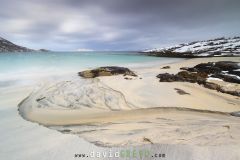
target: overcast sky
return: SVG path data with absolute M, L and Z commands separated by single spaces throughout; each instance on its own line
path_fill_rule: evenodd
M 54 50 L 100 50 L 139 50 L 147 48 L 163 47 L 184 42 L 188 42 L 196 40 L 202 40 L 212 38 L 238 36 L 240 35 L 240 0 L 0 0 L 0 36 L 23 46 L 35 49 L 44 48 Z

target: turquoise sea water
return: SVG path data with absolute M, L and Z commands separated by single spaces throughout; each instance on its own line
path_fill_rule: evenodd
M 111 65 L 131 67 L 136 67 L 153 65 L 159 63 L 167 63 L 172 62 L 178 59 L 168 58 L 152 57 L 138 54 L 135 52 L 38 52 L 40 53 L 34 52 L 32 53 L 0 53 L 0 87 L 10 85 L 14 82 L 18 82 L 26 80 L 38 79 L 38 77 L 49 76 L 54 76 L 69 73 L 78 74 L 76 73 L 82 70 L 101 66 L 107 66 Z

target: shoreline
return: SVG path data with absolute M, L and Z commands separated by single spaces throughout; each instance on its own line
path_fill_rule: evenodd
M 72 134 L 76 134 L 96 144 L 96 141 L 101 142 L 104 146 L 127 145 L 125 144 L 138 145 L 151 143 L 158 144 L 180 144 L 213 146 L 217 144 L 239 146 L 240 144 L 237 139 L 240 130 L 237 126 L 240 122 L 238 117 L 229 116 L 229 113 L 239 111 L 240 101 L 238 97 L 221 93 L 214 90 L 210 90 L 198 85 L 184 82 L 176 82 L 166 83 L 158 82 L 156 75 L 162 72 L 177 73 L 180 67 L 185 67 L 192 66 L 200 62 L 209 61 L 217 61 L 224 58 L 199 59 L 189 59 L 182 61 L 149 68 L 140 68 L 133 70 L 139 75 L 131 80 L 126 80 L 122 75 L 105 77 L 100 77 L 86 84 L 82 84 L 76 79 L 56 85 L 51 85 L 48 91 L 49 86 L 42 87 L 42 90 L 34 93 L 19 105 L 19 112 L 25 119 L 42 124 L 48 127 L 64 133 Z M 156 135 L 162 134 L 161 129 L 157 129 L 158 123 L 169 124 L 170 121 L 173 125 L 165 125 L 162 129 L 173 133 L 163 140 Z M 210 139 L 215 139 L 214 143 L 208 140 L 202 140 L 207 137 L 210 138 L 207 131 L 213 124 L 217 127 L 215 135 Z M 189 136 L 196 136 L 199 131 L 202 133 L 197 139 L 177 141 L 178 138 Z M 117 139 L 113 138 L 121 132 L 118 128 L 124 126 L 129 126 L 124 131 L 126 135 Z M 221 132 L 234 134 L 234 143 L 229 136 L 216 139 Z M 167 114 L 170 118 L 169 122 L 163 113 L 161 107 L 170 108 L 175 107 Z M 179 131 L 178 125 L 184 125 L 185 130 L 189 130 L 191 134 L 181 135 L 183 131 Z M 80 92 L 91 93 L 92 97 L 86 97 L 75 101 L 76 98 L 85 94 Z M 48 98 L 40 103 L 36 102 L 37 97 L 39 100 L 39 95 Z M 176 88 L 183 90 L 189 94 L 181 95 L 177 93 Z M 49 102 L 54 103 L 57 99 L 60 107 L 56 106 L 52 108 L 52 106 Z M 184 111 L 184 107 L 192 111 L 192 115 L 186 114 L 190 111 Z M 72 109 L 66 104 L 72 104 L 78 108 Z M 147 135 L 151 141 L 144 141 L 143 138 Z M 160 67 L 170 65 L 170 69 L 162 69 Z M 55 99 L 48 99 L 51 94 L 55 94 Z M 240 61 L 234 57 L 226 60 Z M 207 126 L 202 126 L 204 121 L 208 121 Z M 196 125 L 198 126 L 198 132 L 192 127 Z M 89 102 L 94 101 L 100 105 L 96 107 L 94 103 Z M 146 123 L 141 123 L 141 119 L 145 119 Z M 202 113 L 198 111 L 206 112 L 206 110 L 211 113 Z M 117 111 L 112 111 L 112 109 L 117 107 Z M 223 111 L 223 115 L 216 114 Z M 71 93 L 71 98 L 68 97 L 68 93 Z M 106 140 L 108 136 L 112 141 Z M 81 105 L 87 103 L 85 107 Z M 136 130 L 141 130 L 141 132 L 136 132 Z M 176 138 L 176 142 L 171 140 Z M 147 125 L 150 130 L 145 128 Z M 57 94 L 61 91 L 61 95 Z M 231 130 L 227 130 L 230 126 Z

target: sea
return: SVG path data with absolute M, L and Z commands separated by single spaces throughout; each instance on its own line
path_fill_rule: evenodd
M 101 51 L 95 52 L 36 52 L 0 53 L 0 88 L 11 87 L 17 85 L 26 85 L 36 83 L 43 78 L 47 78 L 51 77 L 56 79 L 63 76 L 77 76 L 77 72 L 87 69 L 92 69 L 96 67 L 105 66 L 120 66 L 132 68 L 139 67 L 149 67 L 163 64 L 167 63 L 171 63 L 180 60 L 177 58 L 154 57 L 141 54 L 137 52 L 127 52 L 129 51 L 121 52 Z

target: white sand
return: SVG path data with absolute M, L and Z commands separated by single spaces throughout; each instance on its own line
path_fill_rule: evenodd
M 160 83 L 156 77 L 158 73 L 166 71 L 160 67 L 154 67 L 145 69 L 137 70 L 138 77 L 136 77 L 131 80 L 125 80 L 123 76 L 100 77 L 100 82 L 96 79 L 92 79 L 85 81 L 76 80 L 66 81 L 55 84 L 49 84 L 37 91 L 33 93 L 24 101 L 20 105 L 20 113 L 25 119 L 43 124 L 64 132 L 67 128 L 68 132 L 79 135 L 94 143 L 108 146 L 137 145 L 151 143 L 143 140 L 146 137 L 156 144 L 181 144 L 211 146 L 222 145 L 240 145 L 239 137 L 240 129 L 238 126 L 240 119 L 227 114 L 228 113 L 240 110 L 240 104 L 239 97 L 234 96 L 207 89 L 196 84 L 186 83 Z M 194 59 L 171 65 L 171 69 L 166 72 L 175 72 L 182 66 L 188 66 L 195 65 L 206 59 Z M 189 94 L 183 95 L 177 94 L 176 88 L 181 89 Z M 126 128 L 123 136 L 120 137 L 122 127 Z M 177 107 L 165 112 L 165 109 L 170 107 Z M 203 113 L 204 110 L 213 111 L 210 113 Z M 217 112 L 222 112 L 227 113 L 223 116 Z M 191 109 L 189 111 L 183 110 L 185 108 Z M 82 125 L 87 126 L 87 131 Z M 210 60 L 218 60 L 218 57 Z M 214 131 L 210 130 L 214 125 Z M 236 60 L 235 58 L 227 58 L 229 59 Z M 60 127 L 64 125 L 69 127 Z
M 60 160 L 66 160 L 73 159 L 75 153 L 87 153 L 92 150 L 101 151 L 99 150 L 104 150 L 93 145 L 79 137 L 73 135 L 69 135 L 63 134 L 54 130 L 51 130 L 45 127 L 41 126 L 36 123 L 32 123 L 25 120 L 19 115 L 17 108 L 18 103 L 27 96 L 30 94 L 33 89 L 33 85 L 28 87 L 20 87 L 8 88 L 0 92 L 0 131 L 1 134 L 0 139 L 0 159 L 3 160 L 53 160 L 57 159 Z
M 159 83 L 155 76 L 161 72 L 169 72 L 176 73 L 180 66 L 190 66 L 203 61 L 210 61 L 207 59 L 194 59 L 175 64 L 171 64 L 171 70 L 163 70 L 157 67 L 136 70 L 142 79 L 125 80 L 122 76 L 106 77 L 99 78 L 102 83 L 107 84 L 102 93 L 109 87 L 114 90 L 110 97 L 103 94 L 96 95 L 98 101 L 103 102 L 107 97 L 110 105 L 102 105 L 99 109 L 89 108 L 85 105 L 79 105 L 80 108 L 73 110 L 67 102 L 77 102 L 72 100 L 80 94 L 76 90 L 76 84 L 66 86 L 68 91 L 60 92 L 62 87 L 55 87 L 56 92 L 50 92 L 46 95 L 50 95 L 57 92 L 54 103 L 63 104 L 60 108 L 57 105 L 51 108 L 52 105 L 43 105 L 39 109 L 32 100 L 47 93 L 43 91 L 34 93 L 32 97 L 20 107 L 20 112 L 26 119 L 40 123 L 52 128 L 66 133 L 67 129 L 71 129 L 70 133 L 76 134 L 96 144 L 111 146 L 116 146 L 136 145 L 147 144 L 144 148 L 150 148 L 158 153 L 161 151 L 167 155 L 166 159 L 182 160 L 191 159 L 204 160 L 211 159 L 215 160 L 226 159 L 240 159 L 240 136 L 239 118 L 217 113 L 216 111 L 226 112 L 239 111 L 240 102 L 238 97 L 233 96 L 206 89 L 195 84 L 183 83 Z M 18 114 L 16 105 L 29 94 L 33 87 L 28 88 L 15 88 L 0 94 L 1 115 L 0 158 L 9 160 L 22 159 L 26 160 L 31 159 L 73 159 L 74 153 L 87 153 L 92 150 L 109 150 L 106 148 L 97 147 L 72 134 L 64 134 L 24 120 Z M 166 109 L 162 108 L 150 109 L 153 107 L 184 107 L 194 109 L 215 111 L 212 113 L 208 113 L 192 110 L 183 110 L 175 108 Z M 189 95 L 179 95 L 174 88 L 179 88 L 191 94 Z M 238 61 L 240 59 L 232 58 L 215 58 L 210 60 L 211 61 L 226 59 Z M 94 97 L 89 97 L 80 102 L 87 102 L 92 106 L 93 102 L 89 103 Z M 111 108 L 118 104 L 120 111 L 112 111 Z M 95 93 L 99 90 L 91 90 L 91 85 L 87 90 Z M 75 91 L 72 97 L 69 94 Z M 120 95 L 124 95 L 119 101 Z M 126 101 L 121 101 L 123 97 Z M 140 109 L 135 110 L 135 107 Z
M 137 74 L 143 79 L 135 78 L 132 80 L 124 80 L 124 76 L 104 77 L 100 78 L 102 82 L 106 84 L 110 87 L 124 94 L 127 101 L 138 106 L 142 108 L 151 107 L 181 107 L 206 110 L 226 112 L 240 111 L 240 98 L 235 96 L 230 95 L 207 89 L 199 85 L 186 82 L 161 82 L 155 77 L 160 73 L 177 73 L 181 67 L 192 67 L 197 64 L 205 62 L 214 61 L 228 60 L 240 62 L 240 57 L 230 57 L 228 58 L 206 58 L 192 59 L 173 64 L 168 65 L 172 67 L 169 69 L 162 69 L 161 70 L 162 66 L 143 69 L 136 70 Z M 176 92 L 175 88 L 181 89 L 190 94 L 190 95 L 180 95 Z M 240 85 L 237 84 L 232 87 L 238 89 Z M 224 84 L 229 86 L 229 83 Z

